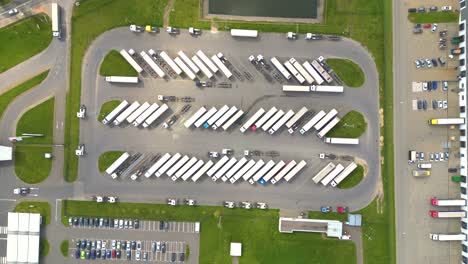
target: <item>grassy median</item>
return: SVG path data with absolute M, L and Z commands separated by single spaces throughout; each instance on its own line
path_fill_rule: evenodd
M 138 74 L 135 70 L 123 57 L 117 50 L 112 50 L 106 55 L 101 64 L 100 69 L 100 75 L 103 76 L 138 76 Z
M 98 162 L 98 166 L 99 172 L 103 172 L 116 160 L 125 152 L 123 151 L 109 151 L 100 155 Z
M 48 202 L 28 201 L 22 201 L 15 206 L 14 212 L 31 213 L 39 213 L 42 217 L 42 224 L 45 225 L 50 224 L 50 220 L 51 210 L 50 204 Z
M 452 12 L 436 12 L 416 13 L 412 13 L 408 14 L 408 18 L 411 22 L 416 23 L 458 23 L 459 19 L 459 12 L 454 12 L 450 11 Z
M 39 14 L 20 20 L 15 23 L 0 29 L 0 50 L 0 73 L 1 73 L 37 54 L 49 46 L 52 39 L 51 23 L 49 17 L 44 14 Z
M 358 165 L 358 167 L 346 178 L 337 186 L 337 188 L 342 189 L 349 189 L 359 184 L 363 178 L 364 176 L 364 168 L 362 165 Z
M 344 115 L 343 117 L 338 123 L 330 132 L 325 135 L 328 137 L 353 138 L 358 138 L 364 133 L 367 128 L 367 124 L 365 120 L 363 115 L 359 112 L 355 111 L 351 111 Z
M 338 59 L 335 58 L 331 59 L 326 59 L 326 62 L 347 86 L 352 87 L 359 87 L 363 85 L 365 81 L 365 76 L 363 71 L 357 64 L 350 60 L 346 59 Z
M 100 122 L 122 102 L 119 100 L 113 100 L 105 103 L 101 106 L 100 111 L 98 118 L 99 123 Z
M 69 240 L 63 240 L 60 245 L 60 249 L 61 253 L 64 257 L 68 257 L 69 244 Z
M 24 144 L 49 144 L 49 145 L 53 143 L 53 133 L 54 111 L 54 99 L 53 97 L 38 105 L 24 113 L 21 117 L 17 124 L 16 131 L 16 135 L 22 135 L 23 133 L 36 134 L 41 134 L 44 136 L 38 137 L 25 138 L 19 143 Z

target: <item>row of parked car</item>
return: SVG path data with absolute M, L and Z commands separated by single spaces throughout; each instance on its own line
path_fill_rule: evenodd
M 439 11 L 439 8 L 436 6 L 431 6 L 427 8 L 423 6 L 422 7 L 414 8 L 410 8 L 408 9 L 408 13 L 418 13 L 431 12 L 435 12 Z M 452 6 L 443 6 L 440 8 L 440 12 L 441 11 L 447 12 L 452 11 Z
M 419 58 L 415 60 L 414 63 L 417 69 L 426 68 L 438 67 L 440 62 L 441 67 L 442 66 L 446 63 L 445 62 L 442 58 L 435 59 L 437 58 Z
M 448 151 L 444 152 L 434 152 L 428 153 L 429 159 L 429 161 L 448 161 L 450 155 Z M 416 159 L 418 159 L 420 161 L 425 161 L 425 153 L 423 152 L 416 152 Z
M 447 109 L 448 107 L 448 105 L 447 100 L 439 100 L 433 99 L 432 102 L 432 107 L 434 110 L 439 109 Z M 428 106 L 428 103 L 426 99 L 418 99 L 417 102 L 417 109 L 420 110 L 427 110 Z
M 140 223 L 138 219 L 133 220 L 131 219 L 121 219 L 99 218 L 77 217 L 69 217 L 69 226 L 82 227 L 95 227 L 106 228 L 129 229 L 139 229 Z

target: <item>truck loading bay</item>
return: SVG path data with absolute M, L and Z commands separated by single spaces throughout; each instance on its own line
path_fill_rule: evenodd
M 307 209 L 316 209 L 325 204 L 334 206 L 345 204 L 353 210 L 366 206 L 378 192 L 380 167 L 379 144 L 378 79 L 375 65 L 369 53 L 357 43 L 347 39 L 339 41 L 320 40 L 311 42 L 303 39 L 290 40 L 283 34 L 271 34 L 263 33 L 257 38 L 233 38 L 226 32 L 203 32 L 200 36 L 194 37 L 184 30 L 175 36 L 163 32 L 155 35 L 133 33 L 126 28 L 119 28 L 103 34 L 90 46 L 84 59 L 81 102 L 87 108 L 87 118 L 81 120 L 80 143 L 86 145 L 86 155 L 80 157 L 79 169 L 80 193 L 90 195 L 118 195 L 121 200 L 162 202 L 168 197 L 196 199 L 199 204 L 219 204 L 224 200 L 242 201 L 246 200 L 267 202 L 272 208 Z M 97 161 L 102 153 L 112 150 L 119 150 L 150 155 L 169 153 L 179 153 L 208 161 L 208 151 L 219 151 L 224 148 L 232 149 L 236 158 L 241 159 L 244 150 L 274 151 L 278 157 L 259 156 L 264 160 L 306 161 L 307 165 L 292 181 L 278 184 L 252 185 L 242 180 L 233 184 L 220 181 L 214 182 L 205 175 L 196 182 L 178 180 L 173 182 L 168 176 L 146 178 L 141 176 L 137 182 L 124 177 L 114 180 L 107 174 L 98 172 Z M 281 130 L 272 135 L 262 131 L 239 133 L 240 124 L 234 124 L 228 131 L 207 129 L 188 129 L 182 124 L 202 106 L 208 109 L 214 106 L 218 109 L 224 105 L 235 106 L 245 112 L 239 123 L 243 123 L 260 108 L 269 109 L 274 106 L 286 112 L 291 108 L 296 112 L 304 106 L 316 113 L 322 110 L 328 112 L 335 107 L 340 117 L 352 110 L 360 111 L 366 118 L 367 130 L 360 138 L 360 144 L 351 146 L 326 144 L 311 131 L 304 136 L 297 131 L 292 135 L 285 130 Z M 138 53 L 149 50 L 164 51 L 173 58 L 181 50 L 191 58 L 200 49 L 209 57 L 221 52 L 238 71 L 251 77 L 240 80 L 234 76 L 229 80 L 219 72 L 211 81 L 213 86 L 199 88 L 187 77 L 170 78 L 165 80 L 146 74 L 139 75 L 139 84 L 118 84 L 106 82 L 104 77 L 98 75 L 100 63 L 107 53 L 113 50 L 133 49 Z M 293 57 L 300 61 L 315 59 L 320 56 L 327 58 L 337 57 L 351 59 L 362 68 L 366 75 L 365 84 L 359 88 L 346 88 L 343 94 L 306 93 L 287 94 L 282 91 L 283 84 L 298 84 L 288 82 L 281 76 L 283 83 L 275 79 L 268 81 L 248 60 L 249 56 L 262 54 L 268 62 L 271 57 L 277 57 L 283 62 Z M 179 112 L 186 102 L 166 102 L 170 110 L 157 120 L 157 125 L 150 129 L 136 128 L 130 124 L 125 127 L 113 127 L 104 125 L 96 120 L 102 104 L 110 100 L 121 100 L 158 103 L 157 95 L 194 98 L 190 110 L 184 114 L 168 129 L 162 128 L 162 123 L 173 113 Z M 314 184 L 311 178 L 330 161 L 319 159 L 319 153 L 331 153 L 339 156 L 352 156 L 357 160 L 362 160 L 367 168 L 367 174 L 361 183 L 353 189 L 343 190 Z M 338 161 L 346 166 L 350 161 Z

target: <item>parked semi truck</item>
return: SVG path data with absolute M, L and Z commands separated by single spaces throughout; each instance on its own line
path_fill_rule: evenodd
M 339 164 L 330 172 L 330 173 L 323 178 L 321 182 L 323 186 L 327 186 L 337 175 L 343 171 L 344 167 L 343 165 Z
M 212 61 L 200 50 L 199 49 L 196 53 L 196 54 L 208 67 L 211 71 L 215 73 L 218 72 L 218 69 Z
M 436 119 L 430 119 L 429 122 L 430 125 L 458 125 L 465 124 L 465 119 L 463 118 L 440 118 Z
M 301 160 L 295 167 L 284 176 L 285 181 L 288 182 L 300 172 L 307 164 L 304 160 Z
M 105 172 L 110 175 L 114 173 L 130 156 L 131 155 L 127 152 L 125 152 L 118 158 L 107 168 Z
M 290 110 L 280 118 L 268 131 L 271 135 L 275 133 L 277 131 L 289 120 L 293 117 L 294 113 L 294 111 L 292 110 Z
M 205 173 L 210 177 L 212 177 L 215 173 L 217 171 L 229 160 L 229 158 L 228 156 L 224 156 L 219 160 Z
M 180 68 L 165 51 L 161 51 L 159 55 L 169 66 L 176 74 L 180 76 L 182 72 L 182 70 Z
M 244 123 L 240 129 L 241 132 L 243 133 L 251 127 L 265 112 L 266 111 L 262 108 L 260 108 L 255 114 Z
M 300 133 L 303 135 L 308 131 L 322 119 L 326 114 L 322 109 L 320 112 L 319 112 L 311 119 L 301 128 Z
M 139 80 L 138 77 L 120 76 L 106 76 L 105 79 L 107 82 L 114 83 L 138 83 Z
M 149 107 L 142 113 L 137 117 L 133 123 L 134 126 L 136 127 L 143 123 L 149 116 L 159 108 L 159 105 L 156 103 L 154 103 Z
M 315 175 L 312 180 L 317 184 L 326 176 L 335 168 L 335 165 L 331 162 L 330 162 Z
M 294 129 L 291 128 L 306 114 L 308 110 L 307 107 L 303 107 L 286 123 L 286 127 L 288 128 L 288 132 L 291 134 L 294 133 Z
M 430 210 L 429 213 L 430 216 L 434 218 L 465 218 L 466 216 L 466 211 L 440 211 Z
M 138 108 L 140 107 L 140 103 L 137 101 L 135 101 L 119 115 L 117 117 L 113 122 L 114 125 L 116 126 L 120 124 Z
M 195 182 L 209 170 L 214 164 L 214 162 L 210 160 L 209 161 L 205 163 L 201 169 L 196 172 L 192 178 L 192 181 Z
M 124 58 L 137 72 L 137 73 L 141 73 L 143 70 L 141 66 L 133 59 L 125 49 L 122 49 L 120 52 L 120 53 Z
M 431 198 L 430 203 L 431 201 L 431 205 L 436 206 L 466 206 L 466 200 L 464 199 L 445 199 Z
M 129 104 L 126 100 L 123 100 L 120 104 L 109 113 L 102 121 L 103 124 L 108 124 L 108 123 L 113 121 L 120 113 L 126 109 Z
M 314 128 L 318 131 L 320 130 L 335 117 L 338 113 L 336 109 L 333 109 L 329 111 L 320 121 L 315 124 Z
M 332 144 L 338 144 L 351 145 L 355 145 L 359 144 L 359 138 L 343 138 L 329 137 L 325 137 L 324 140 L 325 143 Z
M 225 132 L 234 122 L 235 122 L 245 113 L 241 110 L 239 110 L 236 114 L 231 117 L 222 127 Z
M 265 162 L 261 159 L 259 159 L 255 164 L 255 165 L 250 168 L 246 173 L 238 177 L 242 177 L 245 181 L 245 179 L 249 179 L 265 165 Z
M 313 92 L 320 92 L 337 93 L 343 93 L 344 91 L 344 87 L 342 86 L 331 86 L 317 85 L 314 85 L 310 86 L 310 91 Z
M 204 161 L 200 159 L 186 172 L 181 176 L 182 180 L 186 181 L 187 180 L 195 174 L 205 163 Z
M 281 169 L 274 177 L 274 178 L 269 181 L 273 184 L 275 184 L 283 178 L 288 172 L 292 170 L 292 168 L 296 166 L 296 161 L 292 160 L 289 163 Z
M 188 128 L 193 124 L 207 111 L 205 107 L 202 106 L 202 107 L 197 110 L 184 124 L 185 127 Z
M 53 37 L 57 37 L 59 39 L 61 38 L 61 34 L 60 19 L 61 18 L 60 13 L 60 8 L 57 3 L 52 3 L 51 7 L 52 15 L 52 33 Z
M 283 92 L 310 92 L 310 86 L 298 85 L 283 85 Z
M 258 36 L 258 32 L 257 30 L 253 30 L 237 29 L 231 29 L 230 34 L 231 32 L 231 36 L 236 37 L 246 37 L 255 38 Z
M 162 175 L 169 169 L 181 158 L 181 154 L 180 153 L 176 153 L 158 170 L 157 170 L 155 174 L 158 178 Z
M 294 67 L 304 78 L 308 84 L 310 84 L 314 83 L 314 79 L 313 78 L 302 66 L 302 65 L 297 62 L 295 58 L 291 58 L 289 61 Z
M 175 63 L 180 67 L 187 77 L 189 77 L 191 80 L 195 80 L 196 78 L 195 74 L 191 71 L 185 63 L 178 57 L 177 56 L 174 60 Z
M 157 119 L 169 108 L 167 105 L 168 104 L 164 104 L 161 106 L 152 114 L 143 122 L 143 127 L 146 128 L 147 128 L 153 124 L 156 120 Z
M 340 119 L 339 117 L 336 117 L 333 119 L 317 133 L 317 136 L 320 138 L 322 138 L 330 131 L 339 123 Z
M 222 181 L 225 182 L 230 178 L 243 166 L 248 162 L 247 158 L 243 157 L 241 159 L 237 161 L 237 163 L 228 170 L 225 175 L 221 177 Z
M 215 181 L 216 181 L 222 177 L 237 161 L 238 160 L 234 157 L 232 157 L 229 161 L 224 164 L 214 175 L 213 177 L 212 175 L 212 180 Z
M 466 234 L 461 234 L 463 233 L 457 234 L 432 234 L 431 232 L 430 237 L 430 239 L 436 241 L 466 241 Z
M 239 179 L 249 170 L 254 166 L 255 166 L 256 162 L 252 159 L 251 159 L 238 171 L 237 172 L 231 179 L 230 177 L 230 182 L 233 183 L 234 183 Z
M 270 60 L 271 62 L 275 67 L 285 78 L 285 79 L 290 80 L 292 76 L 284 66 L 280 63 L 276 57 L 272 57 Z
M 327 83 L 331 83 L 333 80 L 330 76 L 323 68 L 317 60 L 313 60 L 311 64 L 320 74 Z
M 160 78 L 164 78 L 165 77 L 165 73 L 154 61 L 145 51 L 141 51 L 140 54 L 141 56 L 145 61 L 156 73 Z
M 170 167 L 166 173 L 166 175 L 170 178 L 184 165 L 188 162 L 190 158 L 188 155 L 184 155 L 182 158 L 177 161 L 174 165 Z
M 276 107 L 272 107 L 269 111 L 264 114 L 251 128 L 252 131 L 255 131 L 267 122 L 278 110 Z
M 233 106 L 223 115 L 212 125 L 212 129 L 215 130 L 223 125 L 228 119 L 234 115 L 237 111 L 238 110 L 236 106 Z
M 219 109 L 216 113 L 205 122 L 203 126 L 204 128 L 208 128 L 214 124 L 217 121 L 229 110 L 229 106 L 225 105 L 223 107 Z
M 175 174 L 171 179 L 174 181 L 175 181 L 183 175 L 196 163 L 197 163 L 198 159 L 195 157 L 193 157 L 185 163 Z
M 266 163 L 264 167 L 263 167 L 254 174 L 253 175 L 245 174 L 243 177 L 243 178 L 246 182 L 248 180 L 250 184 L 253 184 L 258 181 L 275 166 L 275 162 L 272 160 L 270 160 L 270 161 Z
M 198 128 L 204 124 L 208 119 L 214 115 L 217 111 L 216 107 L 212 107 L 212 108 L 205 112 L 194 124 L 194 126 Z
M 352 162 L 334 179 L 332 180 L 331 185 L 332 187 L 336 187 L 347 177 L 357 168 L 357 164 L 356 164 L 353 162 Z
M 266 184 L 268 182 L 281 170 L 285 167 L 286 163 L 282 160 L 281 160 L 262 177 L 257 181 L 262 185 Z M 253 182 L 248 181 L 251 183 Z
M 195 74 L 196 74 L 201 71 L 200 70 L 195 64 L 183 51 L 179 51 L 178 54 L 181 59 L 186 63 Z
M 151 166 L 145 173 L 145 177 L 148 178 L 152 176 L 162 165 L 170 159 L 171 155 L 172 154 L 166 153 Z
M 320 74 L 314 69 L 308 61 L 305 61 L 303 64 L 304 67 L 313 78 L 318 85 L 321 85 L 324 81 Z
M 126 121 L 131 124 L 132 123 L 146 110 L 150 107 L 150 104 L 147 102 L 145 102 L 130 115 L 127 117 Z
M 303 84 L 305 82 L 305 78 L 295 69 L 289 61 L 287 61 L 283 63 L 284 65 L 287 69 L 296 79 L 300 84 Z
M 212 60 L 221 71 L 228 79 L 232 77 L 232 73 L 231 72 L 224 64 L 216 55 L 213 55 L 211 58 Z
M 262 129 L 266 132 L 285 114 L 283 110 L 280 110 L 276 112 L 275 115 L 268 120 L 262 127 Z
M 211 72 L 195 54 L 193 57 L 192 55 L 192 59 L 197 66 L 198 66 L 205 76 L 207 76 L 210 80 L 213 76 L 213 74 Z

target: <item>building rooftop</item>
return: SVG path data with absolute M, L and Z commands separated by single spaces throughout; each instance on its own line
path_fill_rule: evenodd
M 230 255 L 233 256 L 241 256 L 242 254 L 242 244 L 240 243 L 231 243 L 230 246 Z
M 0 161 L 8 161 L 12 160 L 12 147 L 2 146 L 0 146 Z

